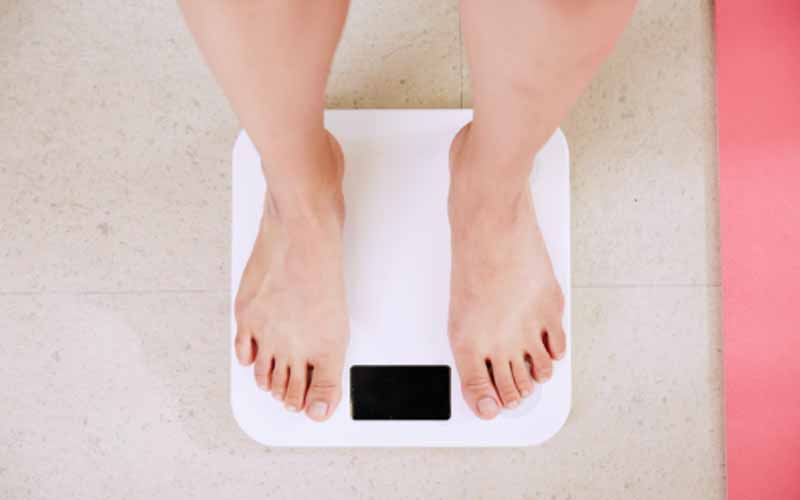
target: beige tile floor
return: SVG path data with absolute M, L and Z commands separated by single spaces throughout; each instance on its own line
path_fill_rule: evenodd
M 4 0 L 0 10 L 0 498 L 312 498 L 723 499 L 724 461 L 722 440 L 718 247 L 711 0 L 643 1 L 617 49 L 564 125 L 573 153 L 575 400 L 569 423 L 553 440 L 538 448 L 493 450 L 285 450 L 264 448 L 246 439 L 230 416 L 227 391 L 228 249 L 230 188 L 229 155 L 237 124 L 196 52 L 173 3 L 153 0 L 96 2 L 56 0 Z M 327 94 L 331 107 L 468 107 L 471 99 L 460 41 L 456 0 L 355 0 Z

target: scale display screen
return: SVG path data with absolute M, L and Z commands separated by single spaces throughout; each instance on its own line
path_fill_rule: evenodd
M 451 380 L 450 367 L 446 365 L 353 365 L 350 370 L 350 386 L 352 419 L 357 420 L 449 420 L 451 415 Z

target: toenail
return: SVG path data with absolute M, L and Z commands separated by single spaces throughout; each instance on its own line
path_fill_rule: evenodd
M 522 397 L 525 397 L 529 395 L 530 393 L 530 391 L 526 389 L 522 389 L 521 392 Z
M 289 404 L 290 405 L 286 405 L 286 409 L 291 412 L 296 412 L 299 410 L 296 406 Z
M 492 416 L 496 414 L 499 409 L 497 403 L 493 398 L 488 397 L 481 399 L 478 403 L 478 409 L 480 414 L 486 416 Z
M 510 401 L 506 406 L 511 409 L 513 409 L 519 406 L 519 401 Z
M 328 409 L 328 405 L 323 402 L 316 402 L 311 404 L 309 408 L 309 415 L 314 418 L 321 419 L 325 417 L 327 413 Z

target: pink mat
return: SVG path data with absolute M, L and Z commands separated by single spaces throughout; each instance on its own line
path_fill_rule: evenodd
M 716 0 L 719 123 L 720 195 L 728 488 L 729 500 L 800 500 L 800 0 Z

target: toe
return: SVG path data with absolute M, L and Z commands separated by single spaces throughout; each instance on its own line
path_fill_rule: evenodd
M 289 369 L 289 380 L 288 380 L 286 396 L 284 401 L 286 409 L 293 412 L 297 412 L 301 411 L 304 405 L 304 397 L 306 392 L 307 368 L 307 364 L 304 362 L 300 363 L 293 363 Z
M 243 327 L 238 326 L 234 346 L 237 359 L 242 366 L 248 366 L 253 363 L 256 352 L 254 340 L 249 330 Z
M 486 361 L 481 356 L 467 355 L 455 355 L 461 381 L 462 393 L 466 403 L 478 417 L 485 419 L 493 419 L 500 411 L 499 397 L 494 387 Z
M 285 360 L 286 359 L 276 359 L 274 368 L 272 374 L 271 387 L 271 391 L 274 398 L 280 401 L 283 401 L 285 397 L 288 380 L 288 372 L 289 368 Z
M 534 389 L 534 381 L 531 375 L 530 368 L 523 357 L 521 355 L 518 359 L 512 360 L 511 365 L 512 373 L 516 387 L 522 397 L 526 397 L 533 393 Z
M 337 406 L 341 397 L 341 372 L 343 360 L 337 359 L 322 359 L 313 363 L 310 375 L 310 380 L 306 397 L 306 412 L 310 419 L 317 421 L 326 420 L 333 412 Z
M 545 337 L 545 345 L 551 358 L 555 360 L 559 360 L 563 358 L 566 352 L 566 336 L 561 324 L 556 324 L 547 329 Z
M 512 373 L 511 363 L 503 358 L 492 360 L 491 368 L 496 388 L 499 395 L 504 406 L 508 408 L 515 408 L 519 403 L 521 396 L 516 386 Z
M 550 379 L 552 372 L 552 360 L 544 345 L 543 335 L 539 334 L 533 339 L 528 347 L 528 354 L 532 363 L 531 371 L 533 378 L 539 383 L 543 383 Z
M 257 386 L 263 390 L 269 391 L 270 385 L 270 378 L 273 360 L 271 355 L 265 351 L 259 353 L 255 361 L 254 370 L 254 377 Z

